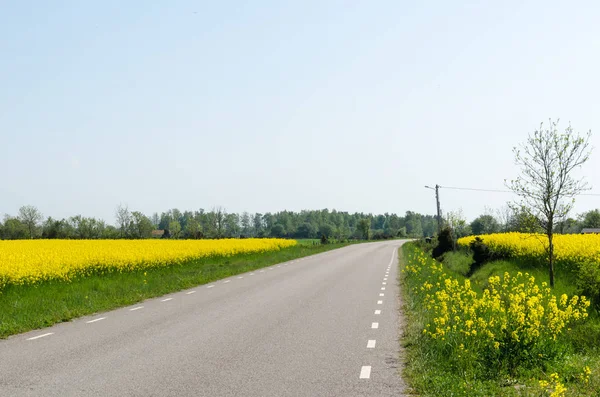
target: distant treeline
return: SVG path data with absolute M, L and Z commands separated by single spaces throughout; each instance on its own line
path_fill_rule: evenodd
M 307 210 L 299 212 L 285 211 L 274 213 L 229 213 L 220 207 L 212 210 L 184 211 L 173 209 L 148 216 L 138 211 L 131 211 L 125 206 L 118 206 L 115 213 L 116 224 L 111 225 L 100 219 L 78 215 L 64 219 L 45 218 L 34 206 L 23 206 L 16 216 L 5 216 L 0 225 L 0 239 L 24 239 L 33 238 L 56 239 L 117 239 L 172 238 L 179 239 L 275 237 L 283 238 L 308 239 L 326 237 L 340 240 L 355 239 L 384 239 L 400 237 L 420 237 L 433 235 L 437 226 L 435 217 L 409 211 L 403 216 L 388 213 L 376 215 L 371 214 L 340 212 L 333 210 Z

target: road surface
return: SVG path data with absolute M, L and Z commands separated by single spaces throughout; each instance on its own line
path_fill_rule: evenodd
M 0 396 L 261 396 L 401 396 L 404 389 L 399 373 L 399 331 L 400 327 L 397 273 L 397 249 L 403 242 L 392 241 L 354 245 L 258 270 L 122 308 L 0 340 Z

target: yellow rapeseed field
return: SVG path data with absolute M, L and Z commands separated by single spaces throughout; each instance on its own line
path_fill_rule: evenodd
M 493 251 L 508 257 L 541 262 L 545 257 L 545 250 L 548 244 L 546 235 L 519 233 L 499 233 L 479 236 L 488 247 Z M 553 239 L 555 247 L 555 257 L 556 261 L 566 266 L 571 266 L 586 262 L 591 262 L 600 264 L 600 235 L 596 234 L 556 234 Z M 475 236 L 471 236 L 458 239 L 458 244 L 462 246 L 467 246 L 474 240 Z
M 33 284 L 48 280 L 70 281 L 74 278 L 88 275 L 139 270 L 183 263 L 190 260 L 212 257 L 225 257 L 240 254 L 270 252 L 296 245 L 296 240 L 274 239 L 225 239 L 221 240 L 30 240 L 0 241 L 0 290 L 8 284 L 20 285 L 25 284 Z

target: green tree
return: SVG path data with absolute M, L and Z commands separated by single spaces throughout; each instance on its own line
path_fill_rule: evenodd
M 334 225 L 327 223 L 322 225 L 319 228 L 318 234 L 320 237 L 323 236 L 328 239 L 334 236 L 336 229 Z
M 182 230 L 181 225 L 178 220 L 174 220 L 170 222 L 168 230 L 169 230 L 170 234 L 170 236 L 176 239 L 179 238 Z
M 115 212 L 116 221 L 120 231 L 120 237 L 123 238 L 127 237 L 128 230 L 131 223 L 131 215 L 127 206 L 128 205 L 119 204 L 116 209 Z
M 317 229 L 314 225 L 309 222 L 303 222 L 298 228 L 296 233 L 296 237 L 299 238 L 315 238 L 317 233 Z
M 358 231 L 359 229 L 361 235 L 364 240 L 369 240 L 370 236 L 370 232 L 371 222 L 370 218 L 363 218 L 359 221 L 358 226 Z
M 26 226 L 18 219 L 13 217 L 6 216 L 4 221 L 3 230 L 3 238 L 12 240 L 17 239 L 24 239 L 28 237 L 28 230 Z
M 562 134 L 558 130 L 558 123 L 550 120 L 548 128 L 541 124 L 520 148 L 514 148 L 515 159 L 521 170 L 521 175 L 508 184 L 512 191 L 521 197 L 521 206 L 538 220 L 547 237 L 547 255 L 550 286 L 554 287 L 554 249 L 553 236 L 555 223 L 565 218 L 572 208 L 576 196 L 588 187 L 582 179 L 573 179 L 572 170 L 581 167 L 590 157 L 589 143 L 590 133 L 583 137 L 575 133 L 570 124 Z
M 278 223 L 272 226 L 270 232 L 271 237 L 281 238 L 285 236 L 285 231 L 284 226 Z
M 597 209 L 585 213 L 582 224 L 583 228 L 600 228 L 600 211 Z
M 134 210 L 131 214 L 131 233 L 133 237 L 139 239 L 143 239 L 150 238 L 154 229 L 154 225 L 150 219 L 142 213 Z
M 473 234 L 478 235 L 496 233 L 500 231 L 500 226 L 496 218 L 491 215 L 481 215 L 470 223 L 471 231 Z
M 34 206 L 28 205 L 20 208 L 19 211 L 18 218 L 23 224 L 26 228 L 28 233 L 28 237 L 32 239 L 37 235 L 38 224 L 42 221 L 43 217 L 39 210 Z

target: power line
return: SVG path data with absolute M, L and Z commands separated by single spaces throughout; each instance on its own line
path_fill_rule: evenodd
M 441 188 L 445 189 L 460 190 L 475 191 L 488 192 L 507 193 L 511 193 L 515 194 L 514 192 L 510 190 L 488 189 L 474 188 L 460 187 L 438 186 Z M 599 198 L 600 194 L 594 193 L 581 193 L 578 195 L 585 196 L 595 196 Z

